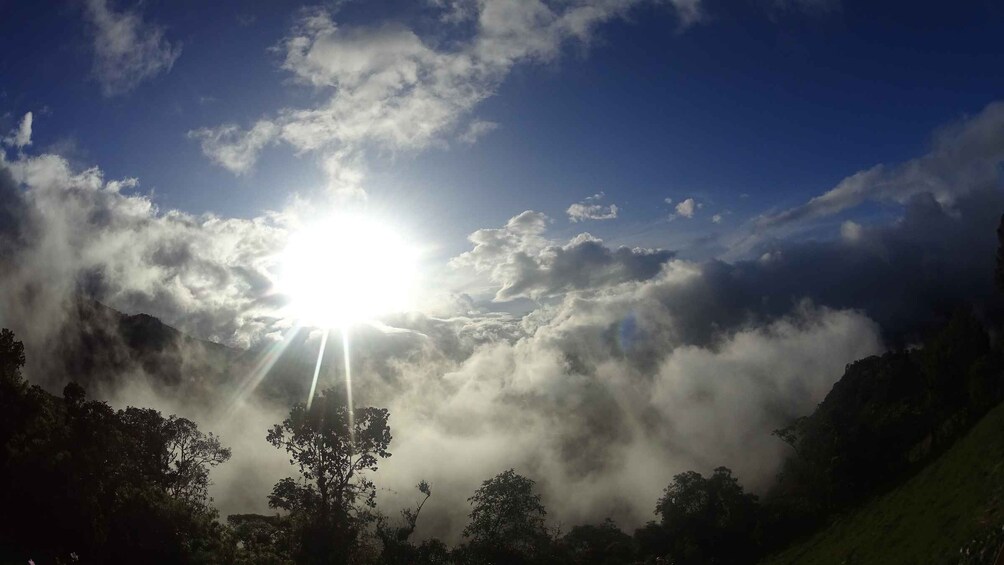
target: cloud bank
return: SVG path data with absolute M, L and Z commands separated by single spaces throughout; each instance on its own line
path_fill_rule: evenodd
M 687 344 L 688 336 L 667 313 L 666 296 L 698 274 L 682 268 L 669 270 L 650 282 L 632 283 L 588 297 L 569 298 L 553 309 L 536 313 L 521 323 L 521 336 L 514 341 L 486 343 L 460 362 L 421 355 L 382 373 L 362 362 L 368 381 L 358 397 L 390 407 L 395 436 L 394 455 L 382 469 L 380 478 L 390 489 L 403 492 L 420 476 L 438 487 L 418 535 L 439 535 L 453 540 L 466 521 L 465 499 L 482 480 L 510 466 L 538 479 L 551 515 L 568 525 L 610 516 L 629 528 L 649 519 L 657 496 L 675 474 L 691 468 L 706 471 L 720 464 L 730 465 L 755 490 L 770 482 L 784 446 L 769 434 L 793 416 L 808 411 L 823 397 L 849 360 L 881 351 L 877 326 L 861 313 L 830 310 L 803 303 L 787 315 L 765 325 L 737 327 L 702 345 Z M 396 383 L 387 391 L 371 382 Z M 407 499 L 384 498 L 390 507 Z
M 394 457 L 380 471 L 381 503 L 390 514 L 402 506 L 417 479 L 429 479 L 436 493 L 423 513 L 419 534 L 454 537 L 465 522 L 466 499 L 480 481 L 510 466 L 538 480 L 554 518 L 568 524 L 613 517 L 628 528 L 649 518 L 660 491 L 679 471 L 729 465 L 755 491 L 769 484 L 784 446 L 769 432 L 818 403 L 849 362 L 894 345 L 908 345 L 964 302 L 985 309 L 1001 307 L 992 282 L 999 210 L 1004 209 L 1004 192 L 985 170 L 994 153 L 972 156 L 993 146 L 994 128 L 981 135 L 967 133 L 993 111 L 947 132 L 935 160 L 919 157 L 910 177 L 918 186 L 948 187 L 937 179 L 954 179 L 948 199 L 936 191 L 893 190 L 903 215 L 892 223 L 844 222 L 827 240 L 759 240 L 741 260 L 682 261 L 670 250 L 612 247 L 586 233 L 561 241 L 549 235 L 550 218 L 528 209 L 500 226 L 472 232 L 469 249 L 451 262 L 477 275 L 487 297 L 500 302 L 528 300 L 528 311 L 519 315 L 497 312 L 459 287 L 453 311 L 401 313 L 352 331 L 356 402 L 390 408 Z M 283 298 L 272 291 L 273 262 L 294 220 L 287 211 L 244 221 L 161 210 L 137 191 L 137 179 L 106 180 L 99 169 L 74 170 L 64 158 L 19 154 L 0 163 L 0 325 L 13 326 L 29 347 L 29 363 L 40 363 L 66 314 L 67 297 L 85 291 L 127 312 L 148 311 L 197 336 L 235 345 L 270 343 L 291 325 L 280 317 Z M 256 396 L 234 414 L 203 413 L 201 424 L 216 426 L 237 449 L 225 482 L 222 474 L 213 494 L 224 512 L 265 511 L 265 494 L 287 469 L 265 446 L 262 429 L 282 415 Z M 281 371 L 265 375 L 259 395 L 290 391 L 290 398 L 302 398 L 319 344 L 319 332 L 297 334 Z M 184 410 L 186 399 L 125 388 L 115 398 Z M 320 385 L 342 385 L 339 340 L 330 340 Z M 236 378 L 245 380 L 251 372 L 240 364 Z

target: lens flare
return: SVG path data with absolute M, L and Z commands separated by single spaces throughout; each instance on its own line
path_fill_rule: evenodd
M 349 334 L 352 324 L 366 321 L 391 312 L 407 310 L 411 304 L 417 259 L 417 251 L 386 225 L 361 216 L 337 215 L 312 225 L 293 235 L 283 255 L 279 291 L 289 297 L 291 312 L 300 325 L 321 327 L 323 332 L 307 401 L 308 410 L 314 400 L 330 328 L 338 327 L 341 331 L 349 428 L 354 444 L 354 419 Z
M 302 324 L 329 328 L 343 327 L 389 313 L 408 309 L 412 300 L 417 254 L 414 249 L 386 225 L 360 216 L 339 215 L 315 224 L 293 235 L 283 255 L 279 290 L 290 298 L 292 314 Z

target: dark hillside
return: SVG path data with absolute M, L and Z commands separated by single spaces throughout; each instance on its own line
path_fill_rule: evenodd
M 956 441 L 1002 399 L 1002 361 L 999 349 L 993 347 L 981 323 L 961 309 L 947 326 L 918 349 L 887 353 L 853 362 L 816 410 L 775 433 L 793 447 L 772 491 L 763 500 L 769 519 L 773 547 L 779 547 L 827 523 L 835 513 L 845 511 L 901 484 Z
M 765 560 L 763 565 L 814 564 L 822 565 L 949 564 L 994 565 L 994 556 L 1004 540 L 1001 528 L 1004 524 L 1004 406 L 998 406 L 990 412 L 964 437 L 929 465 L 900 486 L 854 510 L 841 515 L 827 528 L 808 539 Z

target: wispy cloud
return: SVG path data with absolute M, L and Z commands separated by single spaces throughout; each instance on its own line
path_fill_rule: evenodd
M 86 0 L 85 14 L 93 34 L 94 61 L 93 70 L 105 96 L 121 95 L 132 90 L 144 81 L 169 71 L 181 52 L 180 44 L 166 41 L 163 27 L 145 22 L 137 9 L 116 11 L 109 4 L 109 0 Z
M 193 139 L 198 139 L 204 154 L 217 164 L 239 175 L 247 173 L 252 169 L 262 149 L 269 144 L 274 142 L 279 128 L 272 122 L 263 120 L 256 123 L 252 129 L 248 131 L 241 130 L 237 125 L 226 125 L 213 128 L 203 128 L 189 132 L 188 136 Z
M 21 149 L 27 146 L 31 145 L 33 118 L 32 112 L 27 112 L 20 121 L 19 126 L 12 131 L 2 140 L 3 144 L 14 148 Z
M 473 120 L 468 126 L 466 130 L 459 136 L 459 140 L 468 144 L 473 144 L 483 137 L 494 131 L 499 127 L 499 123 L 482 120 Z

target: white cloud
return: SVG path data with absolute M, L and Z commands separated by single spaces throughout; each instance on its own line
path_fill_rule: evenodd
M 842 223 L 840 229 L 840 234 L 843 239 L 848 242 L 856 242 L 861 240 L 864 232 L 862 226 L 854 221 L 849 220 Z
M 86 0 L 85 12 L 94 36 L 93 41 L 95 56 L 93 70 L 105 96 L 113 96 L 127 93 L 135 88 L 142 82 L 169 71 L 182 51 L 180 45 L 168 42 L 164 37 L 164 31 L 162 27 L 144 22 L 138 10 L 115 11 L 110 5 L 108 0 Z
M 497 229 L 481 229 L 470 235 L 468 239 L 474 244 L 474 249 L 463 254 L 454 260 L 455 265 L 471 267 L 480 272 L 493 272 L 502 268 L 514 253 L 535 254 L 548 245 L 548 241 L 542 236 L 550 219 L 543 213 L 527 210 L 507 221 L 504 227 Z
M 512 341 L 494 341 L 476 348 L 460 362 L 445 362 L 433 355 L 414 357 L 381 382 L 399 384 L 386 391 L 395 438 L 394 456 L 382 467 L 380 481 L 394 491 L 409 487 L 419 475 L 441 488 L 436 516 L 418 534 L 454 537 L 465 522 L 465 498 L 483 479 L 511 466 L 537 480 L 556 522 L 581 523 L 611 516 L 627 528 L 639 526 L 650 516 L 654 502 L 673 474 L 693 469 L 704 472 L 722 464 L 734 469 L 746 487 L 759 491 L 770 484 L 785 448 L 770 432 L 818 404 L 850 360 L 882 351 L 876 325 L 860 313 L 802 305 L 789 315 L 761 326 L 724 331 L 712 344 L 685 344 L 673 330 L 675 318 L 662 296 L 692 274 L 669 272 L 651 281 L 618 287 L 596 296 L 568 298 L 555 308 L 538 310 L 523 320 L 523 334 Z
M 2 140 L 4 144 L 19 149 L 31 145 L 33 114 L 29 111 L 23 117 L 18 127 Z
M 509 220 L 504 228 L 479 230 L 468 236 L 475 248 L 453 259 L 450 263 L 455 267 L 470 267 L 476 272 L 486 274 L 491 281 L 498 286 L 494 299 L 500 301 L 522 298 L 536 299 L 559 295 L 572 291 L 597 289 L 630 281 L 650 279 L 659 272 L 663 264 L 674 255 L 671 251 L 621 247 L 617 249 L 607 248 L 601 240 L 587 233 L 580 234 L 563 244 L 542 237 L 549 218 L 535 211 L 526 211 Z
M 602 192 L 586 198 L 581 202 L 570 205 L 566 212 L 570 221 L 574 223 L 589 220 L 609 220 L 618 218 L 619 209 L 615 204 L 605 205 L 597 203 L 605 196 Z
M 677 215 L 687 218 L 693 218 L 695 211 L 699 206 L 693 198 L 687 198 L 676 205 L 675 209 Z
M 722 214 L 716 214 L 712 216 L 712 222 L 716 224 L 720 224 L 723 220 L 723 218 Z
M 235 125 L 228 125 L 215 128 L 205 128 L 189 132 L 189 137 L 200 141 L 203 153 L 216 163 L 236 174 L 244 174 L 250 171 L 256 161 L 261 150 L 267 145 L 273 142 L 278 131 L 279 127 L 267 120 L 263 120 L 256 123 L 250 131 L 242 131 Z
M 273 139 L 288 143 L 298 151 L 322 152 L 324 160 L 346 157 L 358 163 L 361 155 L 372 149 L 383 151 L 420 150 L 450 134 L 480 102 L 493 95 L 514 66 L 557 59 L 566 43 L 589 43 L 599 25 L 626 16 L 632 8 L 647 0 L 595 0 L 549 5 L 539 1 L 501 0 L 480 3 L 466 2 L 437 3 L 444 11 L 443 25 L 470 27 L 474 33 L 456 42 L 430 43 L 402 24 L 351 26 L 337 24 L 330 11 L 319 8 L 304 10 L 290 32 L 276 49 L 284 55 L 282 66 L 298 80 L 325 95 L 323 102 L 308 108 L 286 108 L 246 130 L 234 130 L 231 125 L 198 131 L 198 138 L 219 139 L 219 143 L 203 148 L 216 163 L 226 144 L 235 146 L 234 152 L 249 158 L 238 160 L 245 169 L 257 154 L 243 148 L 262 147 Z M 676 0 L 671 2 L 686 25 L 698 21 L 700 4 L 694 0 Z M 491 130 L 490 122 L 475 120 L 459 136 L 462 141 L 473 140 Z M 276 128 L 260 129 L 263 122 L 275 124 Z
M 6 227 L 20 233 L 15 245 L 5 255 L 0 244 L 0 262 L 5 264 L 0 302 L 3 319 L 20 315 L 41 320 L 45 310 L 59 310 L 81 284 L 89 288 L 98 298 L 126 312 L 147 312 L 199 337 L 234 345 L 249 345 L 271 330 L 266 320 L 273 316 L 276 305 L 264 300 L 271 290 L 271 265 L 286 236 L 281 215 L 269 214 L 250 220 L 228 219 L 209 214 L 194 216 L 174 210 L 161 211 L 146 195 L 123 193 L 139 184 L 135 178 L 107 181 L 99 168 L 74 171 L 66 160 L 54 155 L 40 155 L 9 162 L 0 160 L 0 174 L 7 174 L 24 190 L 3 195 L 2 209 L 15 204 L 20 210 L 14 224 Z M 32 300 L 26 300 L 26 289 L 32 289 Z

